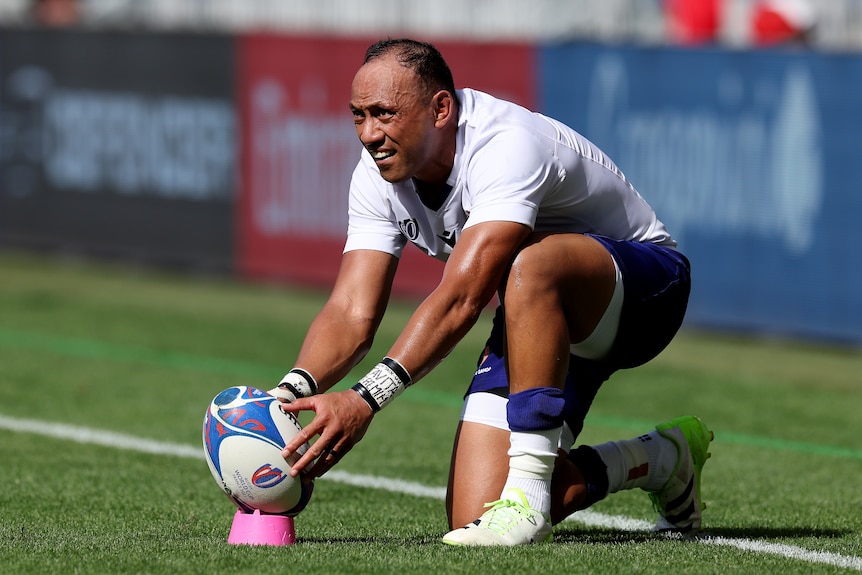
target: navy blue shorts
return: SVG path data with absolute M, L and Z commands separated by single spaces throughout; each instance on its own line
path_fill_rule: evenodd
M 690 263 L 684 255 L 673 249 L 653 244 L 609 239 L 603 236 L 591 235 L 611 253 L 620 269 L 624 286 L 624 297 L 617 334 L 608 358 L 597 361 L 571 355 L 564 389 L 566 401 L 564 416 L 575 437 L 581 432 L 584 419 L 599 388 L 615 371 L 639 366 L 654 358 L 668 345 L 681 326 L 687 307 L 690 290 Z M 508 397 L 508 383 L 504 359 L 504 320 L 502 308 L 498 307 L 493 322 L 492 331 L 478 362 L 476 372 L 467 393 L 490 392 L 504 397 Z

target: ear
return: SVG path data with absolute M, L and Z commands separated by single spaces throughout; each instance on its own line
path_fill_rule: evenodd
M 456 115 L 456 109 L 455 98 L 449 91 L 441 90 L 432 97 L 431 104 L 435 120 L 435 126 L 441 128 L 454 119 Z

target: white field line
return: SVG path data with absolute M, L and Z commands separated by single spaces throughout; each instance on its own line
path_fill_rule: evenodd
M 150 440 L 124 434 L 71 425 L 28 419 L 16 418 L 0 415 L 0 428 L 8 431 L 30 433 L 65 440 L 153 454 L 199 459 L 203 459 L 203 448 L 186 445 Z M 811 550 L 795 546 L 755 540 L 710 536 L 706 535 L 695 539 L 700 543 L 719 546 L 727 546 L 757 553 L 770 554 L 812 563 L 818 563 L 862 571 L 862 557 Z M 444 500 L 446 488 L 427 486 L 407 481 L 333 470 L 321 479 L 366 488 L 373 488 L 415 496 L 427 497 Z M 616 516 L 585 510 L 576 513 L 567 519 L 584 525 L 628 531 L 649 531 L 652 527 L 652 522 L 621 516 Z

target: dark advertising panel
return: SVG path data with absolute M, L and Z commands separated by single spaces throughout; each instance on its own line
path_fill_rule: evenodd
M 322 286 L 333 284 L 347 231 L 347 196 L 350 176 L 363 150 L 354 129 L 348 105 L 351 82 L 363 59 L 365 50 L 374 39 L 290 38 L 255 34 L 240 39 L 238 56 L 240 121 L 242 126 L 241 172 L 243 185 L 237 213 L 237 253 L 239 269 L 244 277 L 291 280 Z M 451 65 L 457 86 L 468 86 L 502 95 L 530 107 L 534 104 L 533 49 L 520 45 L 439 42 L 438 46 Z M 426 295 L 439 281 L 442 265 L 408 245 L 401 260 L 395 287 L 397 295 Z
M 0 33 L 0 245 L 78 252 L 187 267 L 228 270 L 232 260 L 232 212 L 236 186 L 236 124 L 233 97 L 233 41 L 226 37 L 26 30 Z

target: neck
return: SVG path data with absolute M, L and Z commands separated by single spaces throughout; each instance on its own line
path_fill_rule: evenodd
M 413 178 L 414 187 L 423 205 L 435 211 L 441 208 L 452 189 L 445 181 L 429 183 L 417 178 Z

